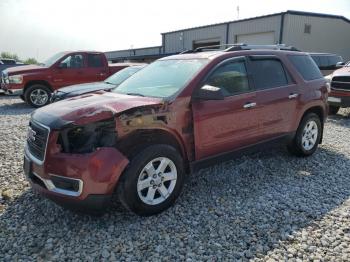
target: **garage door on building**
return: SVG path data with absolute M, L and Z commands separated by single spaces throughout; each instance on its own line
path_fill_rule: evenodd
M 259 45 L 275 44 L 276 43 L 275 38 L 275 33 L 273 32 L 266 32 L 262 33 L 246 34 L 236 35 L 236 43 L 256 44 Z

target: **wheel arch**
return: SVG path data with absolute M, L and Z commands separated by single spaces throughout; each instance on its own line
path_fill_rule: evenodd
M 310 113 L 314 113 L 319 116 L 321 122 L 322 128 L 321 133 L 320 144 L 322 143 L 323 139 L 323 132 L 324 124 L 327 114 L 322 106 L 313 106 L 305 110 L 303 114 L 299 120 L 299 126 L 302 120 L 306 115 Z
M 35 84 L 38 84 L 43 85 L 49 88 L 52 92 L 54 91 L 52 87 L 47 81 L 43 80 L 32 80 L 28 82 L 27 82 L 25 86 L 24 85 L 23 93 L 25 93 L 27 89 L 31 86 Z
M 151 145 L 158 144 L 164 144 L 169 145 L 175 148 L 180 154 L 183 159 L 185 164 L 184 166 L 186 171 L 189 171 L 188 158 L 183 142 L 176 135 L 171 132 L 167 130 L 161 129 L 140 129 L 142 130 L 137 130 L 131 133 L 125 137 L 117 144 L 118 150 L 120 150 L 127 158 L 131 158 L 139 152 L 144 148 Z

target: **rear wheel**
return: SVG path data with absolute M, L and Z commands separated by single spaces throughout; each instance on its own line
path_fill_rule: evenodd
M 313 154 L 316 150 L 320 141 L 322 132 L 322 125 L 320 119 L 318 115 L 314 113 L 310 113 L 305 115 L 299 125 L 298 129 L 294 138 L 292 142 L 288 146 L 289 151 L 293 154 L 297 156 L 309 156 Z
M 329 113 L 330 115 L 334 115 L 337 114 L 340 108 L 339 106 L 334 106 L 330 105 L 329 108 Z
M 183 161 L 181 156 L 173 147 L 166 145 L 155 145 L 146 148 L 134 157 L 132 158 L 128 167 L 124 173 L 119 183 L 117 192 L 120 201 L 126 208 L 139 215 L 144 216 L 150 216 L 161 212 L 170 207 L 176 200 L 180 193 L 184 183 L 184 174 Z
M 30 105 L 37 108 L 45 105 L 49 103 L 50 102 L 51 90 L 47 87 L 43 85 L 39 84 L 35 84 L 26 89 L 26 90 L 24 94 L 25 101 Z

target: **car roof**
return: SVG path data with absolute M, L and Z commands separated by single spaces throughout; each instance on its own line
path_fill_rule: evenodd
M 9 61 L 7 60 L 14 61 L 15 61 L 15 59 L 9 58 L 1 58 L 0 56 L 0 60 L 4 60 Z

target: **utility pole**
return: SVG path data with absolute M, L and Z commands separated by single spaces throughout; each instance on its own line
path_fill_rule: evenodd
M 239 20 L 239 14 L 240 8 L 239 10 L 239 6 L 238 4 L 236 8 L 237 14 L 237 20 Z

